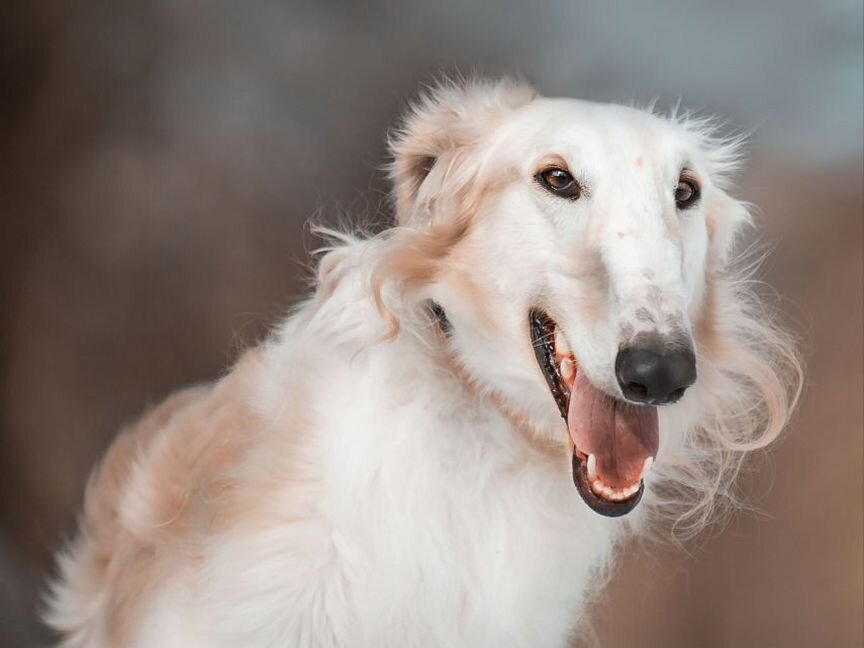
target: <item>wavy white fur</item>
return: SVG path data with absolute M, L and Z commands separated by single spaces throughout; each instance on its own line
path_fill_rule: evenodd
M 321 259 L 315 291 L 262 347 L 248 352 L 220 382 L 177 394 L 121 435 L 90 482 L 78 536 L 61 556 L 46 618 L 69 648 L 562 647 L 579 625 L 583 602 L 599 585 L 617 545 L 652 519 L 673 516 L 686 531 L 703 527 L 747 453 L 768 443 L 783 429 L 800 386 L 800 369 L 791 340 L 777 329 L 729 261 L 737 231 L 749 218 L 746 207 L 726 194 L 739 147 L 712 135 L 710 124 L 687 117 L 664 118 L 633 108 L 542 98 L 524 84 L 506 81 L 443 84 L 427 92 L 391 140 L 397 226 L 372 239 L 341 235 Z M 572 484 L 567 432 L 533 356 L 526 315 L 534 305 L 548 311 L 572 343 L 579 366 L 596 386 L 620 397 L 612 366 L 622 335 L 645 322 L 632 314 L 640 307 L 691 336 L 697 350 L 698 380 L 680 402 L 660 410 L 660 448 L 640 507 L 624 519 L 603 518 L 585 506 Z M 565 163 L 586 189 L 577 202 L 552 197 L 533 180 L 539 167 Z M 672 196 L 683 164 L 700 179 L 702 200 L 692 211 L 677 214 Z M 430 313 L 430 299 L 444 307 L 451 329 L 448 336 Z

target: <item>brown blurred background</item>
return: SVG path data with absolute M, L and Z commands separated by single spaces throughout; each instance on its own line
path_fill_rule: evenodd
M 738 194 L 760 206 L 761 238 L 775 248 L 762 273 L 782 296 L 781 305 L 804 340 L 809 382 L 798 416 L 786 437 L 744 477 L 749 498 L 758 508 L 681 550 L 651 546 L 626 552 L 607 594 L 593 606 L 594 628 L 602 646 L 721 647 L 861 646 L 862 642 L 862 508 L 862 2 L 582 2 L 293 2 L 208 0 L 112 2 L 32 0 L 5 6 L 0 27 L 0 544 L 0 647 L 25 648 L 50 645 L 33 612 L 53 552 L 70 532 L 87 472 L 123 423 L 180 385 L 217 376 L 242 347 L 258 341 L 304 287 L 309 217 L 387 220 L 380 166 L 385 132 L 409 97 L 440 71 L 522 72 L 544 92 L 604 100 L 660 100 L 719 113 L 735 128 L 753 131 L 750 160 Z

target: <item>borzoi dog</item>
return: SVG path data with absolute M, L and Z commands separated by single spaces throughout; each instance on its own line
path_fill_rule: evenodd
M 320 260 L 314 294 L 217 383 L 178 392 L 117 438 L 88 487 L 78 535 L 61 557 L 46 616 L 69 648 L 564 647 L 579 625 L 585 600 L 598 589 L 615 547 L 656 519 L 673 519 L 681 530 L 703 526 L 746 453 L 773 440 L 787 421 L 800 381 L 794 346 L 773 323 L 730 262 L 736 234 L 749 219 L 747 206 L 726 192 L 737 161 L 737 142 L 718 137 L 704 119 L 656 115 L 645 109 L 542 97 L 523 83 L 505 80 L 442 84 L 416 103 L 390 141 L 396 226 L 370 239 L 337 233 Z

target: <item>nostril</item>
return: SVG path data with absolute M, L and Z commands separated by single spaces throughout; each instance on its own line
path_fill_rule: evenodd
M 675 390 L 669 394 L 668 401 L 669 403 L 673 403 L 678 401 L 684 394 L 687 388 L 686 387 L 682 387 Z
M 632 381 L 625 384 L 625 393 L 632 397 L 636 398 L 643 399 L 648 397 L 648 390 L 646 386 L 637 382 Z

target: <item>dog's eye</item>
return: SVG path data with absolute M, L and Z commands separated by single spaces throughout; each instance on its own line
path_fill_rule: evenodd
M 566 170 L 557 167 L 553 167 L 544 170 L 537 174 L 536 179 L 545 189 L 558 196 L 573 200 L 578 199 L 581 193 L 581 189 L 578 183 L 572 175 Z
M 675 193 L 675 200 L 678 209 L 686 209 L 693 206 L 699 200 L 700 194 L 700 190 L 698 184 L 692 179 L 682 176 L 679 180 Z

